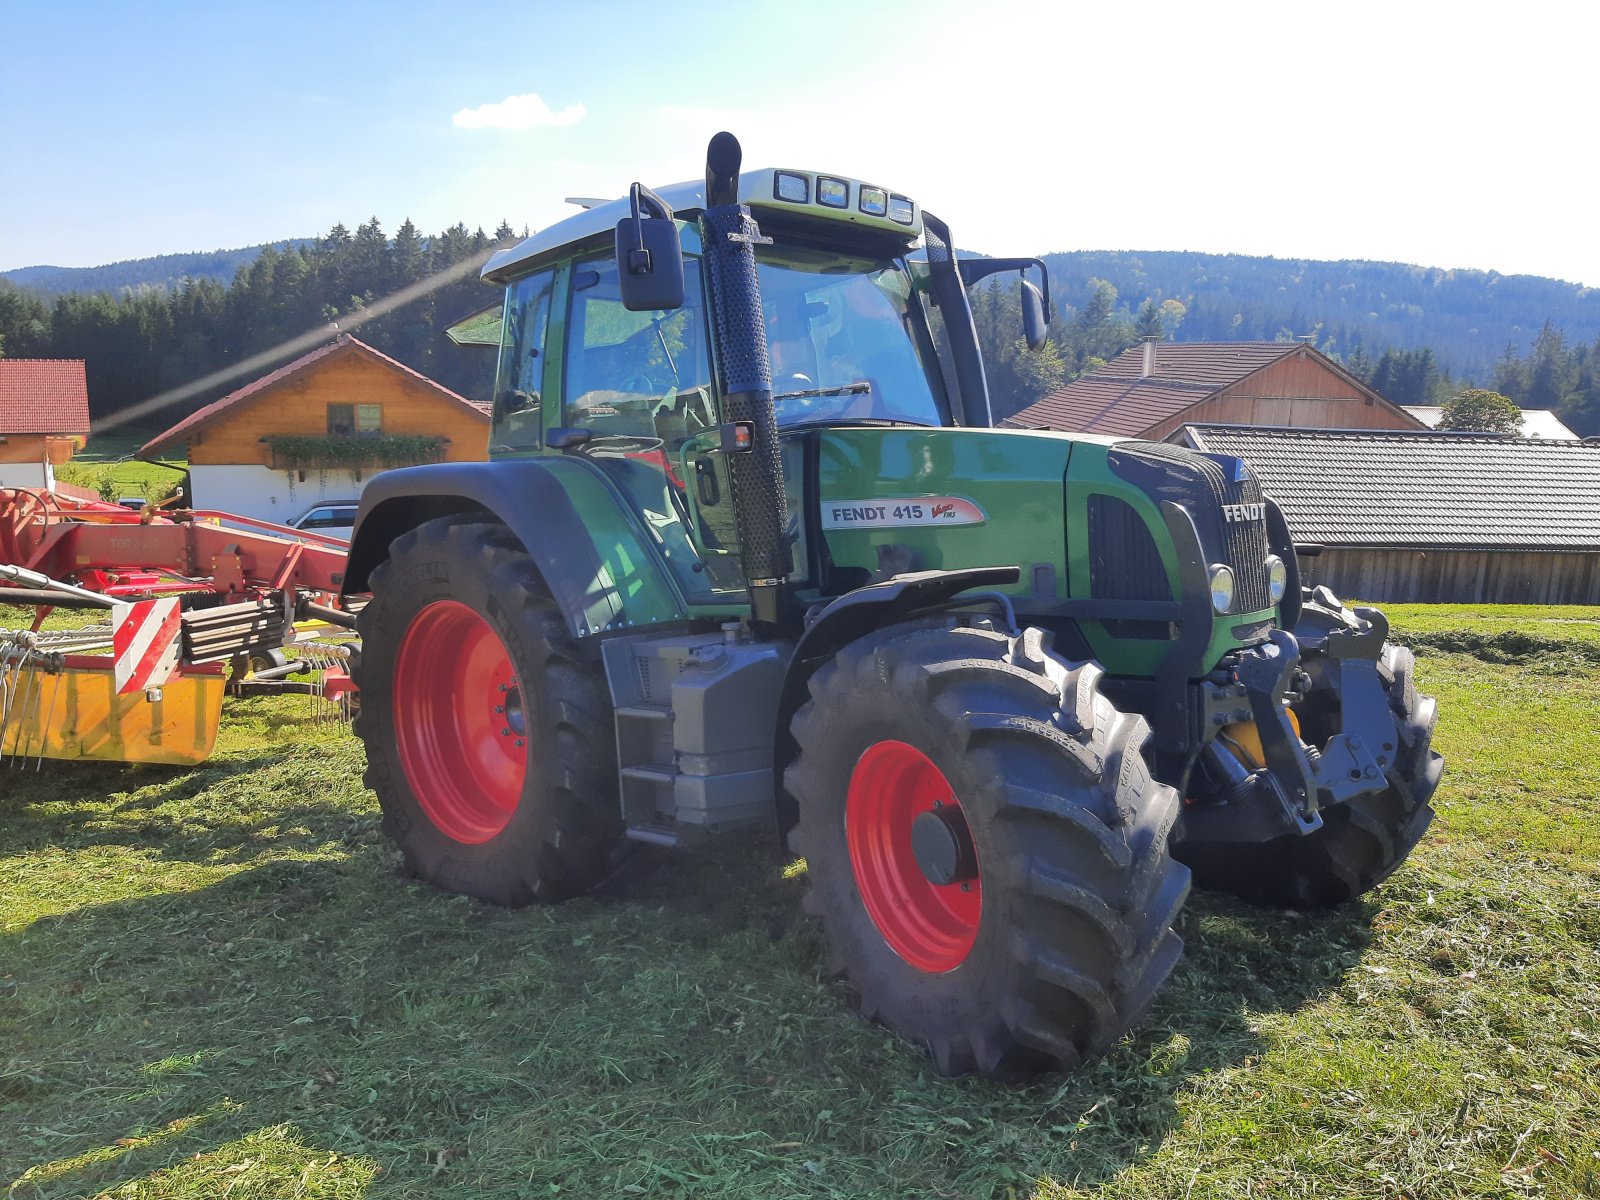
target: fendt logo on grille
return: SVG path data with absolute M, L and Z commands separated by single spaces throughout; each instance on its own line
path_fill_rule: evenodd
M 1221 506 L 1225 519 L 1229 522 L 1239 522 L 1265 519 L 1265 502 L 1256 503 L 1247 503 L 1225 504 Z

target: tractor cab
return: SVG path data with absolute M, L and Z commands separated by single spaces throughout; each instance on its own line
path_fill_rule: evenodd
M 790 566 L 785 578 L 805 605 L 876 575 L 884 538 L 870 539 L 854 549 L 859 564 L 815 561 L 825 537 L 817 525 L 876 527 L 861 503 L 844 503 L 836 520 L 808 516 L 819 500 L 805 492 L 845 466 L 852 477 L 836 500 L 864 501 L 862 472 L 950 459 L 950 453 L 914 432 L 991 424 L 964 286 L 996 270 L 1035 268 L 1048 294 L 1042 266 L 1033 260 L 982 260 L 958 273 L 943 225 L 907 196 L 839 175 L 767 168 L 738 175 L 737 196 L 760 225 L 753 252 L 773 412 L 782 461 Z M 658 192 L 683 281 L 670 307 L 639 309 L 626 294 L 630 274 L 617 229 L 634 217 L 630 198 L 592 206 L 492 257 L 483 276 L 507 289 L 489 452 L 494 461 L 556 454 L 581 457 L 604 473 L 645 525 L 689 611 L 726 615 L 745 600 L 748 585 L 735 510 L 732 449 L 722 444 L 729 416 L 717 367 L 716 316 L 705 240 L 706 183 L 684 183 Z M 973 507 L 922 488 L 891 508 L 956 522 Z M 822 450 L 825 432 L 851 429 L 905 430 L 886 462 L 881 434 Z

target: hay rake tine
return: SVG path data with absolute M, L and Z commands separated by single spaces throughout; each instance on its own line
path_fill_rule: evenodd
M 48 747 L 48 733 L 54 722 L 60 688 L 63 665 L 58 662 L 53 676 L 50 705 L 41 729 L 40 747 L 35 766 L 35 774 L 41 771 L 45 751 Z

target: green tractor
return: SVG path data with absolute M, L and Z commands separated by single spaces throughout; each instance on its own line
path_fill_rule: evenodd
M 1436 705 L 1415 690 L 1411 654 L 1388 643 L 1382 614 L 1300 587 L 1288 526 L 1243 462 L 1163 444 L 994 428 L 966 287 L 998 272 L 1020 273 L 1024 337 L 1043 344 L 1049 284 L 1037 259 L 958 259 L 948 227 L 907 196 L 845 177 L 798 170 L 741 171 L 738 142 L 724 133 L 711 141 L 705 180 L 594 206 L 493 256 L 482 274 L 506 290 L 489 462 L 386 471 L 365 489 L 344 588 L 372 594 L 361 614 L 360 734 L 385 823 L 411 871 L 442 888 L 505 905 L 562 900 L 605 879 L 626 839 L 674 846 L 723 831 L 773 825 L 807 864 L 808 902 L 864 1014 L 926 1047 L 942 1072 L 1013 1078 L 1072 1067 L 1108 1047 L 1145 1012 L 1182 951 L 1173 926 L 1193 880 L 1267 905 L 1333 906 L 1372 889 L 1404 859 L 1426 828 L 1443 761 L 1429 749 Z

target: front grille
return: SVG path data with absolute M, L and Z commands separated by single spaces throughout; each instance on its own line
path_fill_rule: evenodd
M 1269 553 L 1265 519 L 1227 521 L 1222 510 L 1225 505 L 1261 505 L 1264 499 L 1257 479 L 1246 470 L 1238 480 L 1212 457 L 1165 443 L 1124 442 L 1107 453 L 1110 466 L 1119 475 L 1149 490 L 1158 499 L 1172 499 L 1184 505 L 1193 517 L 1209 561 L 1226 563 L 1234 572 L 1236 589 L 1234 613 L 1259 612 L 1271 607 L 1266 561 Z
M 1118 497 L 1097 493 L 1089 495 L 1087 505 L 1091 595 L 1103 599 L 1164 601 L 1172 598 L 1168 576 L 1150 528 L 1131 505 Z

